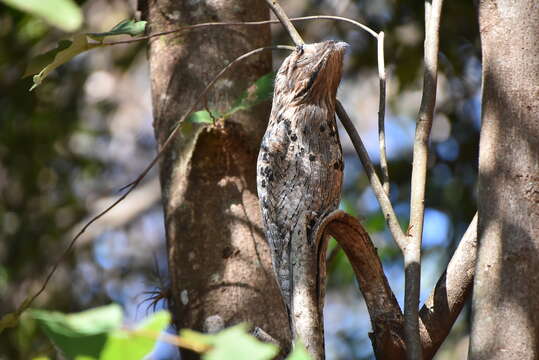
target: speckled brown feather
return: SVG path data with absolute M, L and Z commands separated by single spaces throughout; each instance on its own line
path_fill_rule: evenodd
M 346 43 L 328 41 L 299 47 L 283 62 L 276 76 L 272 111 L 268 127 L 263 139 L 257 165 L 257 183 L 266 234 L 272 253 L 273 265 L 280 288 L 290 316 L 293 333 L 308 336 L 300 327 L 319 326 L 311 331 L 323 334 L 321 320 L 318 324 L 306 323 L 302 325 L 304 309 L 316 305 L 321 317 L 326 268 L 318 260 L 320 248 L 326 245 L 315 243 L 313 231 L 326 215 L 339 206 L 343 172 L 342 152 L 335 121 L 335 111 L 336 93 L 341 77 L 343 55 Z

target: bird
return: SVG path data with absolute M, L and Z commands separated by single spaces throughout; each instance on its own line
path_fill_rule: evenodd
M 325 256 L 320 253 L 326 247 L 317 241 L 316 229 L 325 216 L 338 208 L 340 202 L 344 165 L 341 146 L 335 118 L 336 94 L 342 76 L 343 56 L 348 44 L 336 41 L 326 41 L 298 46 L 283 62 L 276 74 L 272 107 L 268 126 L 262 140 L 257 162 L 257 188 L 265 233 L 270 249 L 273 267 L 288 315 L 293 338 L 315 336 L 323 346 L 323 329 L 322 314 L 325 286 Z M 310 340 L 301 338 L 308 345 Z M 318 319 L 309 319 L 315 315 Z

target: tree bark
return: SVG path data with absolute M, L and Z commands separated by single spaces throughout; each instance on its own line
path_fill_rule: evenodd
M 164 207 L 171 289 L 170 309 L 177 327 L 206 331 L 214 331 L 245 321 L 263 330 L 281 344 L 285 349 L 289 347 L 290 336 L 284 306 L 274 279 L 268 247 L 262 231 L 259 206 L 256 194 L 255 168 L 259 145 L 269 117 L 270 104 L 266 103 L 210 126 L 188 125 L 160 162 L 160 175 Z M 178 35 L 153 39 L 149 50 L 155 134 L 160 148 L 182 113 L 186 112 L 201 91 L 224 66 L 238 56 L 254 48 L 270 45 L 269 24 L 258 27 L 242 27 L 197 30 Z M 269 18 L 268 10 L 263 2 L 252 0 L 175 1 L 174 0 L 148 1 L 142 9 L 152 31 L 162 31 L 176 28 L 182 25 L 214 21 L 245 21 L 264 20 Z M 271 71 L 271 55 L 267 53 L 249 58 L 218 81 L 208 95 L 207 105 L 211 110 L 226 111 L 243 91 L 259 77 Z M 182 353 L 183 359 L 194 358 L 194 354 Z
M 479 186 L 478 259 L 473 293 L 471 341 L 469 353 L 471 359 L 539 359 L 539 259 L 539 16 L 539 3 L 535 0 L 481 0 L 479 15 L 483 62 L 483 76 L 482 123 L 479 162 Z

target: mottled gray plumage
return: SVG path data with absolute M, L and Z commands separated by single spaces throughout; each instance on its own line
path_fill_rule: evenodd
M 314 259 L 318 259 L 318 247 L 313 240 L 313 230 L 319 222 L 339 205 L 343 174 L 342 152 L 335 120 L 336 93 L 341 77 L 343 53 L 347 45 L 341 42 L 327 41 L 322 43 L 308 44 L 298 47 L 282 64 L 276 76 L 272 111 L 268 127 L 263 139 L 257 163 L 257 184 L 266 235 L 271 249 L 274 270 L 293 325 L 296 320 L 293 309 L 304 303 L 294 301 L 298 281 L 306 278 L 299 273 L 305 272 L 300 255 L 294 256 L 302 251 L 311 252 Z M 324 289 L 317 289 L 321 281 L 325 281 L 325 268 L 318 268 L 303 287 L 313 287 L 320 294 Z

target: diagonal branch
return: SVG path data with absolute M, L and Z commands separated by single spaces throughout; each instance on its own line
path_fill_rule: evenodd
M 404 319 L 399 306 L 385 276 L 380 260 L 369 236 L 358 220 L 342 211 L 335 211 L 329 215 L 321 226 L 327 233 L 334 237 L 345 252 L 353 268 L 368 309 L 373 330 L 370 336 L 377 359 L 400 359 L 405 358 L 406 345 L 404 339 Z M 421 346 L 423 351 L 423 359 L 431 359 L 447 336 L 459 314 L 470 293 L 473 283 L 477 251 L 477 214 L 463 236 L 445 271 L 419 313 L 420 323 Z
M 420 322 L 420 333 L 424 359 L 432 358 L 448 334 L 461 311 L 463 306 L 471 292 L 475 270 L 477 255 L 477 213 L 462 238 L 444 273 L 438 281 L 435 288 L 419 312 Z
M 396 359 L 403 358 L 405 353 L 404 337 L 402 332 L 403 316 L 398 303 L 393 293 L 383 270 L 382 264 L 368 234 L 356 218 L 342 211 L 338 210 L 329 215 L 327 224 L 325 228 L 326 232 L 335 238 L 346 254 L 352 266 L 367 306 L 373 330 L 370 335 L 374 351 L 378 359 Z
M 368 177 L 373 190 L 379 203 L 385 219 L 390 231 L 398 246 L 403 252 L 406 247 L 407 240 L 406 236 L 402 230 L 399 222 L 392 205 L 375 170 L 374 166 L 357 131 L 342 105 L 338 100 L 336 106 L 336 111 L 339 118 L 349 135 L 353 145 L 358 155 Z

